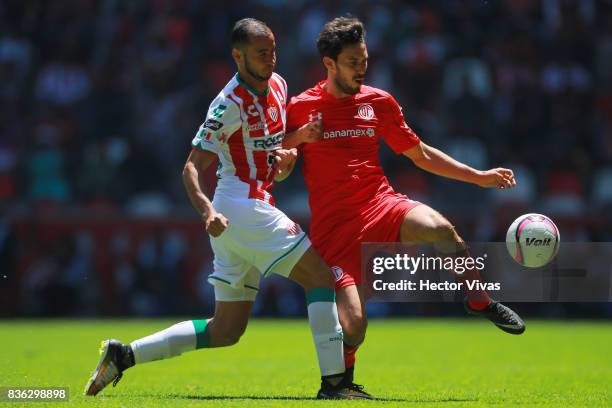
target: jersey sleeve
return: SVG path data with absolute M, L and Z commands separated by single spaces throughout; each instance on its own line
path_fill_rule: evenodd
M 300 110 L 295 98 L 292 98 L 286 109 L 286 133 L 290 133 L 296 130 L 303 125 L 302 120 L 299 113 Z
M 287 84 L 283 77 L 276 73 L 273 73 L 273 78 L 277 81 L 279 89 L 282 95 L 283 99 L 284 105 L 286 105 L 288 94 Z
M 288 106 L 286 111 L 287 116 L 286 129 L 286 135 L 298 129 L 302 126 L 306 124 L 312 120 L 307 113 L 308 109 L 307 103 L 302 100 L 292 98 Z M 301 154 L 306 144 L 302 143 L 296 147 L 299 153 Z M 311 107 L 313 106 L 309 105 Z
M 401 108 L 393 97 L 390 94 L 386 101 L 387 107 L 385 111 L 390 116 L 384 119 L 385 124 L 383 128 L 382 137 L 396 154 L 400 154 L 409 149 L 417 145 L 420 141 L 420 139 L 412 129 L 406 124 Z
M 239 108 L 230 100 L 219 96 L 210 105 L 204 122 L 199 128 L 195 136 L 192 141 L 192 146 L 202 150 L 218 153 L 220 139 L 225 139 L 235 132 L 241 125 L 241 120 Z

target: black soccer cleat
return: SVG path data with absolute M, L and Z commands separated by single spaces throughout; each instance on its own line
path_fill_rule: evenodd
M 526 326 L 518 314 L 508 307 L 497 301 L 492 301 L 484 310 L 475 310 L 470 307 L 466 299 L 464 303 L 465 310 L 470 314 L 485 317 L 502 330 L 508 333 L 518 335 L 522 334 L 525 330 Z
M 123 371 L 129 367 L 124 362 L 126 355 L 128 346 L 123 345 L 120 341 L 114 339 L 110 339 L 101 342 L 100 353 L 100 358 L 98 364 L 86 386 L 84 391 L 84 395 L 96 396 L 103 389 L 112 382 L 114 387 L 122 377 Z
M 373 400 L 374 398 L 369 393 L 365 392 L 362 385 L 359 385 L 352 382 L 352 371 L 347 370 L 341 382 L 333 387 L 326 379 L 322 379 L 321 389 L 319 391 L 317 395 L 317 399 L 347 400 L 362 399 Z
M 348 385 L 337 387 L 326 387 L 322 386 L 317 395 L 317 399 L 345 400 L 364 399 L 371 400 L 375 399 L 371 395 L 364 391 L 362 385 L 354 384 L 348 384 Z

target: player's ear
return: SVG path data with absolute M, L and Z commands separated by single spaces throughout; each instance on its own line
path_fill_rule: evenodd
M 234 47 L 231 52 L 232 56 L 232 57 L 237 65 L 240 65 L 240 61 L 241 61 L 243 57 L 242 53 L 239 49 Z
M 325 56 L 323 58 L 323 63 L 327 70 L 328 70 L 334 73 L 336 72 L 336 63 L 332 58 Z

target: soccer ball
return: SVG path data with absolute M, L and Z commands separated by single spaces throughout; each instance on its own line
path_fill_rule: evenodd
M 544 215 L 533 213 L 521 215 L 510 226 L 507 232 L 506 239 L 506 243 L 509 254 L 517 263 L 530 268 L 536 268 L 541 267 L 549 263 L 557 254 L 560 242 L 560 234 L 558 229 L 552 220 Z

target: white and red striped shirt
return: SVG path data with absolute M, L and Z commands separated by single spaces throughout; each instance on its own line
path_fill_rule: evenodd
M 217 173 L 219 180 L 215 195 L 222 194 L 228 197 L 258 199 L 274 205 L 274 200 L 270 192 L 273 185 L 273 151 L 280 148 L 285 133 L 287 90 L 286 81 L 279 75 L 274 72 L 269 81 L 268 90 L 263 94 L 254 91 L 240 79 L 238 73 L 233 77 L 211 104 L 205 121 L 200 127 L 192 142 L 193 147 L 213 152 L 218 155 L 221 164 Z

